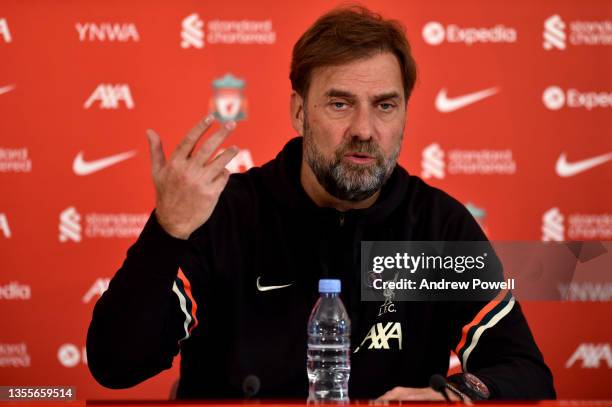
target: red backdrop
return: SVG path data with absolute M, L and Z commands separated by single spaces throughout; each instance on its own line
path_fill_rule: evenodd
M 178 359 L 174 368 L 132 389 L 116 392 L 100 387 L 87 372 L 84 344 L 93 305 L 122 261 L 154 204 L 145 129 L 155 128 L 169 151 L 198 119 L 210 111 L 240 120 L 230 142 L 243 150 L 234 170 L 267 162 L 294 133 L 288 119 L 290 52 L 299 35 L 321 14 L 333 5 L 326 1 L 290 2 L 134 1 L 46 2 L 13 0 L 0 3 L 0 329 L 0 384 L 77 385 L 79 398 L 166 398 L 178 372 Z M 364 1 L 365 6 L 404 23 L 419 67 L 419 80 L 409 106 L 401 165 L 467 204 L 493 240 L 612 240 L 612 139 L 612 1 L 527 1 L 499 2 L 463 0 L 459 1 Z M 538 343 L 554 373 L 560 398 L 612 398 L 612 326 L 609 282 L 596 287 L 576 286 L 570 303 L 525 302 L 523 306 Z

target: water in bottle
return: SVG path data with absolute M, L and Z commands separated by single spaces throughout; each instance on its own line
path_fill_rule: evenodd
M 307 372 L 309 381 L 309 401 L 348 401 L 348 386 L 350 371 L 350 320 L 339 295 L 341 291 L 341 281 L 336 279 L 320 279 L 319 284 L 319 290 L 320 296 L 311 313 L 308 324 Z

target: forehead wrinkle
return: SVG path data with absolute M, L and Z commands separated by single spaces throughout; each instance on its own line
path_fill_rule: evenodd
M 355 97 L 364 95 L 371 101 L 378 96 L 395 92 L 402 98 L 403 90 L 403 83 L 399 64 L 394 56 L 390 54 L 386 55 L 383 53 L 371 58 L 367 58 L 342 65 L 323 66 L 313 69 L 310 89 L 316 88 L 319 96 L 328 97 L 330 90 L 334 89 L 351 93 Z M 370 63 L 373 59 L 378 59 L 374 64 Z M 389 63 L 389 55 L 393 62 Z M 381 56 L 388 60 L 380 60 Z
M 370 100 L 380 99 L 384 96 L 399 96 L 401 88 L 394 86 L 387 78 L 373 78 L 368 75 L 352 75 L 342 77 L 335 81 L 333 77 L 322 78 L 325 88 L 324 96 L 329 97 L 329 96 L 350 97 L 356 98 L 365 93 L 366 97 Z

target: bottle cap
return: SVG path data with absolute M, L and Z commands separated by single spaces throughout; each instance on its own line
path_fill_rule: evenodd
M 319 293 L 340 293 L 341 291 L 341 281 L 338 279 L 320 279 L 319 282 Z

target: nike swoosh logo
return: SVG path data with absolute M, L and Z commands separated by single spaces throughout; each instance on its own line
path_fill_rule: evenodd
M 13 90 L 16 86 L 17 85 L 8 85 L 6 86 L 0 87 L 0 95 L 7 93 Z
M 578 161 L 571 163 L 567 162 L 566 154 L 562 153 L 559 157 L 556 163 L 556 173 L 561 177 L 570 177 L 572 176 L 588 170 L 605 163 L 610 160 L 612 160 L 612 152 L 587 159 Z
M 135 150 L 122 153 L 96 160 L 92 161 L 85 161 L 83 158 L 83 153 L 82 151 L 78 153 L 73 163 L 73 170 L 76 175 L 85 176 L 94 173 L 128 159 L 134 156 L 138 152 Z
M 290 286 L 294 283 L 287 284 L 285 285 L 267 286 L 262 286 L 260 283 L 260 278 L 262 277 L 258 277 L 256 282 L 257 288 L 258 290 L 263 292 L 272 290 L 285 288 Z
M 438 93 L 435 102 L 436 109 L 441 112 L 446 113 L 455 111 L 477 102 L 498 93 L 499 89 L 495 87 L 491 88 L 475 92 L 452 98 L 448 98 L 446 88 L 441 89 Z

